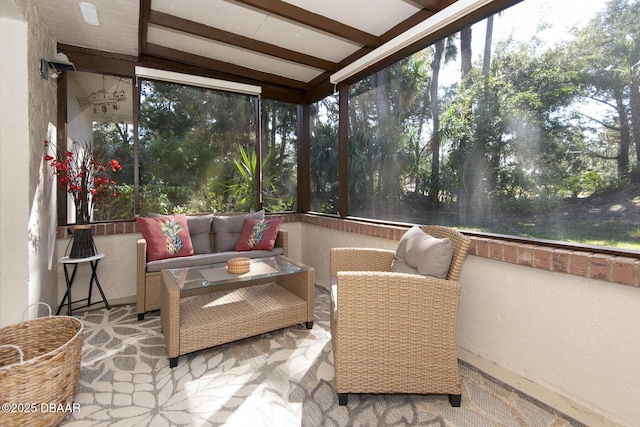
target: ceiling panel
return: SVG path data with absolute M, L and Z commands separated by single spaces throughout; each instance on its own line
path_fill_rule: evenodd
M 178 50 L 248 68 L 300 81 L 307 82 L 321 74 L 323 70 L 308 67 L 242 49 L 226 44 L 212 41 L 199 37 L 192 36 L 187 34 L 150 25 L 148 35 L 148 42 Z
M 361 45 L 303 26 L 296 25 L 284 19 L 272 16 L 269 16 L 253 38 L 300 52 L 310 53 L 317 57 L 335 62 L 339 61 L 360 49 Z
M 269 87 L 273 93 L 299 98 L 312 85 L 326 91 L 329 75 L 386 42 L 401 32 L 422 21 L 455 0 L 142 0 L 84 0 L 96 5 L 101 26 L 93 26 L 83 22 L 78 0 L 29 0 L 34 4 L 57 41 L 78 57 L 86 52 L 72 47 L 89 48 L 84 69 L 93 70 L 102 57 L 102 67 L 112 73 L 119 71 L 110 53 L 124 54 L 124 59 L 117 57 L 115 61 L 128 61 L 122 74 L 130 74 L 133 62 L 155 65 L 165 69 L 184 70 Z
M 209 26 L 299 52 L 311 54 L 317 57 L 335 62 L 339 61 L 358 50 L 360 45 L 287 20 L 273 15 L 258 11 L 253 8 L 223 0 L 215 0 L 208 2 L 204 0 L 190 0 L 194 7 L 181 9 L 175 5 L 175 1 L 165 0 L 153 0 L 152 9 L 173 15 Z M 203 7 L 199 11 L 195 7 Z
M 253 37 L 267 17 L 266 13 L 231 2 L 224 0 L 185 0 L 178 2 L 174 0 L 153 0 L 151 4 L 152 9 L 203 24 L 228 31 L 248 37 Z
M 91 0 L 97 8 L 101 26 L 95 26 L 85 23 L 81 14 L 78 0 L 33 0 L 37 9 L 43 16 L 52 34 L 59 42 L 67 44 L 110 52 L 132 55 L 138 55 L 138 28 L 139 2 L 128 0 Z
M 382 35 L 398 23 L 409 18 L 421 9 L 410 2 L 401 1 L 379 0 L 324 0 L 320 1 L 314 0 L 283 0 L 286 2 L 346 24 L 377 36 Z

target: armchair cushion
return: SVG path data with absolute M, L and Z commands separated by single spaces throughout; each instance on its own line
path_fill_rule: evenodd
M 417 269 L 411 266 L 403 259 L 398 258 L 394 257 L 391 268 L 391 272 L 401 273 L 414 274 L 420 274 Z
M 398 245 L 391 268 L 391 272 L 397 272 L 423 275 L 446 279 L 451 263 L 453 255 L 453 246 L 449 238 L 444 238 L 440 239 L 423 232 L 421 228 L 416 226 L 405 232 Z

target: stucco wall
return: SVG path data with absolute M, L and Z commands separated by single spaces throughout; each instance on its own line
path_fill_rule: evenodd
M 457 338 L 459 347 L 557 392 L 580 404 L 624 425 L 637 425 L 640 409 L 636 402 L 640 392 L 640 371 L 637 367 L 640 354 L 640 288 L 529 267 L 477 256 L 467 256 L 461 275 L 462 290 L 458 320 Z M 329 251 L 331 247 L 373 247 L 395 250 L 397 239 L 340 230 L 303 222 L 284 223 L 282 228 L 289 231 L 290 256 L 316 269 L 316 283 L 327 287 L 329 282 Z M 108 255 L 100 265 L 100 280 L 111 302 L 133 302 L 135 294 L 135 243 L 140 234 L 129 233 L 110 236 L 96 236 L 96 245 Z M 74 298 L 85 298 L 90 269 L 85 265 L 74 286 Z M 64 292 L 64 280 L 60 269 L 58 287 L 59 299 Z M 58 239 L 59 252 L 63 253 L 68 239 Z
M 143 236 L 139 233 L 128 233 L 93 237 L 98 251 L 107 255 L 98 264 L 98 277 L 101 285 L 110 303 L 114 304 L 125 303 L 135 303 L 136 291 L 136 241 Z M 72 289 L 72 297 L 74 301 L 88 297 L 88 285 L 91 273 L 91 269 L 88 263 L 79 265 Z M 301 261 L 301 223 L 288 223 L 282 225 L 282 229 L 289 231 L 289 256 L 295 260 Z M 63 266 L 58 264 L 55 268 L 57 272 L 57 304 L 61 301 L 66 289 L 66 285 Z M 70 239 L 62 238 L 57 241 L 57 254 L 64 254 Z M 100 296 L 94 286 L 92 297 L 92 301 L 100 301 Z M 68 266 L 69 273 L 73 270 L 73 266 Z M 66 309 L 62 309 L 62 313 L 66 314 Z
M 304 224 L 302 232 L 302 238 L 304 243 L 302 249 L 302 262 L 315 268 L 316 283 L 327 288 L 330 280 L 329 276 L 330 272 L 329 252 L 332 247 L 370 247 L 395 250 L 397 243 L 396 241 L 389 239 L 365 235 L 357 233 L 345 232 L 311 224 Z
M 459 346 L 531 380 L 569 397 L 624 425 L 637 425 L 640 418 L 640 407 L 637 403 L 640 396 L 640 311 L 640 289 L 601 281 L 526 267 L 469 255 L 465 263 L 460 280 L 463 286 L 458 319 L 457 341 Z
M 49 270 L 49 260 L 54 256 L 52 251 L 55 246 L 55 228 L 52 234 L 51 200 L 50 181 L 46 180 L 43 165 L 43 141 L 55 133 L 56 111 L 56 85 L 54 81 L 41 79 L 38 66 L 40 57 L 51 57 L 55 52 L 55 42 L 48 31 L 36 9 L 25 0 L 13 0 L 3 4 L 0 22 L 4 42 L 0 46 L 0 274 L 0 326 L 15 323 L 22 320 L 22 314 L 26 307 L 32 303 L 43 301 L 53 305 L 56 297 L 55 270 Z
M 590 409 L 624 425 L 637 425 L 640 418 L 640 407 L 637 403 L 640 392 L 640 309 L 640 288 L 538 269 L 474 256 L 467 256 L 460 278 L 462 288 L 457 329 L 457 342 L 460 347 L 559 393 Z M 326 286 L 329 280 L 329 248 L 348 246 L 393 249 L 398 245 L 396 240 L 346 232 L 308 224 L 303 225 L 303 262 L 316 268 L 316 283 Z

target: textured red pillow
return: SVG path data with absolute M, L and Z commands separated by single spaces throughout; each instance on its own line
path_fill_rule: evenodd
M 282 218 L 279 219 L 262 220 L 252 219 L 246 219 L 237 244 L 235 250 L 238 251 L 263 250 L 271 250 L 273 249 L 278 232 L 283 220 Z
M 137 217 L 136 221 L 140 229 L 143 236 L 147 242 L 147 261 L 153 261 L 162 259 L 194 255 L 194 253 L 185 214 L 178 215 L 147 217 Z

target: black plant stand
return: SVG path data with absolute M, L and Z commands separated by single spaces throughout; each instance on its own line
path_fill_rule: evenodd
M 72 304 L 83 301 L 87 301 L 86 307 L 103 302 L 108 310 L 111 308 L 99 282 L 97 274 L 97 268 L 99 261 L 105 257 L 105 254 L 100 253 L 89 257 L 81 258 L 71 258 L 66 256 L 59 259 L 59 263 L 63 264 L 67 289 L 63 297 L 57 310 L 56 315 L 59 314 L 66 301 L 68 309 L 68 315 L 72 316 Z M 90 264 L 92 271 L 89 283 L 88 298 L 72 301 L 71 294 L 71 288 L 73 284 L 78 266 L 79 264 L 88 262 Z M 94 282 L 103 299 L 95 302 L 91 302 L 92 289 Z M 69 277 L 68 265 L 73 265 L 73 271 Z

